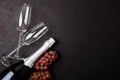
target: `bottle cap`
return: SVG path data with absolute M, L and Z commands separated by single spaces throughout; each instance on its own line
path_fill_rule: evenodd
M 52 37 L 47 41 L 49 45 L 50 48 L 55 42 L 55 41 Z

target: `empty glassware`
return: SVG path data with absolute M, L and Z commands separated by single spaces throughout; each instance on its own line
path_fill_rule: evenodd
M 19 56 L 19 51 L 21 47 L 26 46 L 27 46 L 33 43 L 42 37 L 48 30 L 48 27 L 44 24 L 46 23 L 41 22 L 29 30 L 26 28 L 29 26 L 30 22 L 31 12 L 31 8 L 29 4 L 25 3 L 24 3 L 21 10 L 19 20 L 19 27 L 18 25 L 17 29 L 19 32 L 19 38 L 17 47 L 15 49 L 5 56 L 2 56 L 0 60 L 0 61 L 4 66 L 8 66 L 10 65 L 10 61 L 7 59 L 13 59 L 17 60 L 16 59 L 18 60 L 25 59 Z

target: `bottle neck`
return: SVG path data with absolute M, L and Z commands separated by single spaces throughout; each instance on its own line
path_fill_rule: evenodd
M 28 57 L 24 59 L 24 64 L 29 67 L 32 68 L 37 59 L 47 50 L 55 43 L 55 40 L 52 38 L 51 38 L 45 42 L 35 53 Z
M 40 48 L 34 53 L 32 55 L 28 57 L 24 60 L 24 64 L 29 67 L 32 68 L 37 59 L 49 48 L 48 45 L 44 45 Z

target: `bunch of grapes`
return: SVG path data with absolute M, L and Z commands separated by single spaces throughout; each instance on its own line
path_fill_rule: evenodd
M 56 51 L 51 51 L 47 52 L 41 57 L 40 58 L 35 64 L 34 68 L 37 70 L 47 70 L 50 65 L 57 59 L 57 55 Z
M 50 80 L 51 79 L 50 72 L 48 71 L 40 71 L 36 72 L 33 72 L 31 76 L 30 80 Z
M 48 69 L 49 66 L 56 60 L 58 56 L 56 51 L 46 51 L 48 52 L 44 52 L 46 53 L 38 59 L 34 66 L 34 67 L 37 72 L 33 72 L 30 78 L 30 80 L 50 80 L 51 78 L 50 73 Z

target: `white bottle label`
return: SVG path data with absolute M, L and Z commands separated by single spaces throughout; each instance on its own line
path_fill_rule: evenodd
M 6 76 L 1 80 L 11 80 L 11 79 L 14 74 L 11 70 L 10 72 L 6 74 Z

